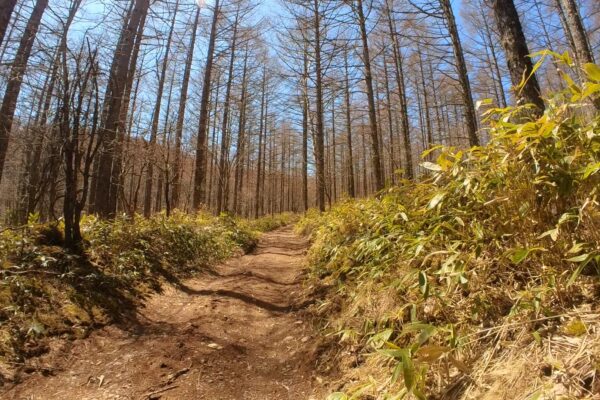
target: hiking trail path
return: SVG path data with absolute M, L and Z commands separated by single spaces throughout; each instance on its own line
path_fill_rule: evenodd
M 88 338 L 72 341 L 61 339 L 52 340 L 50 353 L 29 361 L 36 366 L 29 374 L 20 372 L 20 383 L 0 388 L 0 399 L 53 400 L 197 400 L 316 400 L 321 398 L 316 369 L 317 336 L 303 309 L 311 302 L 302 283 L 308 242 L 294 234 L 290 226 L 263 235 L 253 253 L 232 259 L 218 266 L 210 273 L 203 273 L 176 286 L 168 285 L 163 292 L 152 296 L 138 312 L 135 324 L 127 326 L 111 325 L 93 332 Z

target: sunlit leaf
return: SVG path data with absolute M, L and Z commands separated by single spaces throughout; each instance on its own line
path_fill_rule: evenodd
M 587 63 L 584 65 L 584 69 L 589 79 L 593 80 L 597 82 L 600 82 L 600 66 L 597 65 L 592 63 Z

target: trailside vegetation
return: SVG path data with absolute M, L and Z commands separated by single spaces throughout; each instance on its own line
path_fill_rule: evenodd
M 126 321 L 147 296 L 160 290 L 167 281 L 177 287 L 182 279 L 204 271 L 231 256 L 252 250 L 256 244 L 260 232 L 271 230 L 290 223 L 294 217 L 290 214 L 269 216 L 250 221 L 224 215 L 216 217 L 204 212 L 193 215 L 176 212 L 168 217 L 164 214 L 157 214 L 147 219 L 140 216 L 122 217 L 109 221 L 86 215 L 80 223 L 84 242 L 78 253 L 63 248 L 64 227 L 61 223 L 47 224 L 38 223 L 34 214 L 27 225 L 19 229 L 0 229 L 0 358 L 9 363 L 22 362 L 25 358 L 43 353 L 48 349 L 44 338 L 51 335 L 62 335 L 69 338 L 85 337 L 91 330 L 112 322 Z
M 590 398 L 600 391 L 600 323 L 598 317 L 600 258 L 600 115 L 592 116 L 590 104 L 600 93 L 600 67 L 586 63 L 584 84 L 578 85 L 564 73 L 574 64 L 569 56 L 544 52 L 542 56 L 552 55 L 565 81 L 565 89 L 546 99 L 546 111 L 539 117 L 527 106 L 487 109 L 484 114 L 490 141 L 487 146 L 464 149 L 438 146 L 422 154 L 427 172 L 418 183 L 405 180 L 375 198 L 343 201 L 325 213 L 310 212 L 296 227 L 313 238 L 310 254 L 313 277 L 329 288 L 329 294 L 315 310 L 322 317 L 325 331 L 337 339 L 340 348 L 331 355 L 343 374 L 342 382 L 330 399 L 377 399 Z

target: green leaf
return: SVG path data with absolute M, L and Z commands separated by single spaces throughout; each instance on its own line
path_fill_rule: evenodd
M 584 65 L 584 69 L 589 79 L 594 80 L 592 81 L 600 82 L 600 68 L 598 65 L 591 63 L 587 63 Z
M 406 350 L 403 355 L 402 365 L 403 371 L 404 383 L 408 391 L 412 392 L 414 388 L 416 383 L 414 367 L 412 360 L 410 356 Z
M 590 176 L 600 171 L 600 162 L 596 163 L 595 163 L 587 165 L 583 171 L 583 179 L 587 179 Z
M 518 264 L 520 263 L 526 259 L 530 253 L 530 249 L 526 248 L 518 248 L 513 251 L 511 258 L 511 260 L 514 264 Z

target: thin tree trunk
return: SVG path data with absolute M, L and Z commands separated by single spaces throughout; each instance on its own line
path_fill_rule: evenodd
M 258 133 L 259 137 L 258 148 L 258 156 L 257 175 L 255 195 L 255 209 L 254 215 L 256 219 L 260 216 L 262 199 L 263 185 L 261 185 L 263 177 L 262 178 L 263 156 L 264 156 L 263 149 L 263 145 L 264 135 L 263 130 L 266 130 L 266 111 L 265 113 L 266 105 L 266 82 L 267 78 L 266 65 L 263 68 L 263 75 L 261 91 L 261 102 L 260 121 L 260 125 Z
M 319 9 L 319 0 L 314 0 L 313 4 L 314 9 L 315 61 L 316 87 L 316 129 L 314 143 L 316 163 L 317 197 L 317 203 L 318 207 L 321 212 L 325 211 L 325 174 L 324 151 L 324 120 L 323 97 L 323 92 L 321 50 L 321 17 Z
M 379 135 L 376 109 L 373 85 L 373 81 L 367 31 L 366 26 L 366 19 L 364 15 L 363 4 L 362 0 L 357 0 L 356 8 L 362 43 L 362 47 L 365 85 L 366 85 L 369 114 L 371 145 L 372 151 L 371 158 L 375 182 L 375 187 L 377 191 L 384 189 L 384 180 L 380 152 Z
M 240 213 L 240 202 L 243 183 L 244 163 L 246 148 L 246 136 L 245 138 L 246 122 L 247 94 L 248 48 L 246 47 L 244 59 L 242 78 L 241 96 L 240 103 L 240 113 L 238 123 L 238 130 L 236 164 L 234 186 L 233 210 L 236 215 Z
M 233 32 L 231 40 L 231 50 L 228 72 L 228 77 L 226 89 L 223 116 L 221 134 L 221 148 L 219 164 L 219 183 L 217 189 L 217 214 L 228 211 L 228 203 L 226 200 L 228 190 L 229 174 L 229 147 L 230 142 L 229 121 L 230 108 L 231 90 L 234 78 L 234 67 L 236 51 L 239 16 L 239 8 L 238 8 L 233 27 Z
M 144 202 L 144 217 L 149 218 L 152 212 L 152 202 L 154 171 L 156 145 L 163 95 L 164 88 L 173 34 L 176 22 L 179 4 L 179 0 L 175 0 L 173 15 L 168 34 L 157 91 L 151 125 L 149 148 L 149 153 L 147 159 L 148 166 L 146 176 Z M 161 193 L 160 186 L 157 193 Z
M 197 138 L 195 171 L 193 197 L 193 201 L 192 205 L 194 210 L 198 210 L 202 203 L 206 201 L 206 190 L 207 146 L 208 121 L 209 119 L 208 110 L 210 95 L 210 90 L 212 79 L 212 72 L 214 61 L 215 46 L 220 10 L 220 0 L 216 0 L 215 2 L 210 34 L 202 91 L 202 96 L 200 109 L 199 126 Z
M 349 76 L 348 55 L 347 47 L 344 51 L 345 92 L 345 106 L 346 128 L 346 134 L 348 157 L 347 164 L 348 162 L 348 170 L 347 189 L 348 195 L 353 199 L 356 195 L 353 148 L 353 138 L 351 114 L 351 100 Z
M 477 135 L 477 120 L 475 111 L 475 107 L 472 95 L 468 73 L 460 38 L 450 0 L 439 0 L 447 23 L 455 57 L 456 67 L 458 75 L 458 79 L 461 87 L 461 94 L 464 105 L 466 125 L 470 146 L 479 146 L 479 139 Z
M 309 111 L 308 86 L 308 56 L 306 47 L 304 52 L 303 67 L 302 90 L 302 168 L 302 194 L 303 210 L 308 211 L 308 145 Z
M 174 169 L 172 199 L 172 206 L 177 209 L 180 205 L 181 182 L 182 164 L 181 157 L 182 149 L 183 127 L 185 116 L 188 94 L 188 90 L 196 40 L 198 23 L 201 10 L 199 6 L 196 11 L 194 22 L 192 26 L 192 35 L 190 39 L 184 72 L 180 96 L 177 121 L 175 131 L 176 136 L 175 141 L 175 154 L 173 170 Z
M 396 30 L 395 21 L 392 14 L 392 10 L 390 4 L 390 0 L 386 0 L 386 11 L 388 19 L 388 24 L 389 32 L 392 42 L 393 57 L 395 66 L 395 75 L 400 105 L 401 119 L 401 128 L 404 145 L 405 161 L 405 177 L 412 180 L 414 177 L 410 131 L 406 93 L 406 87 L 404 79 L 403 61 Z

